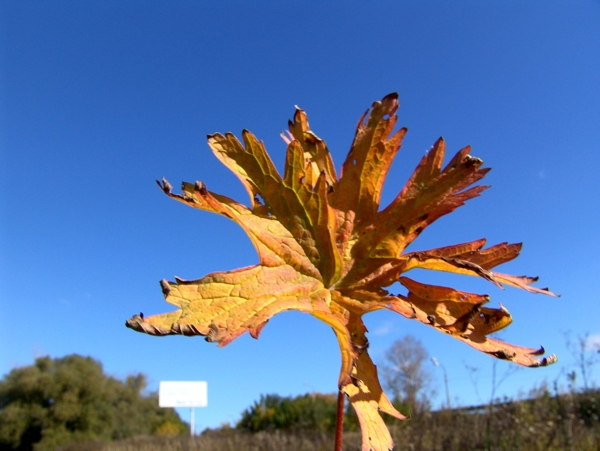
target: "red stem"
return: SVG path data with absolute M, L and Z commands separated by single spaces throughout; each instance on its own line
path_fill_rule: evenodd
M 335 446 L 334 451 L 342 451 L 343 424 L 344 420 L 344 411 L 345 399 L 345 395 L 341 390 L 338 392 L 337 403 L 336 423 L 335 436 Z

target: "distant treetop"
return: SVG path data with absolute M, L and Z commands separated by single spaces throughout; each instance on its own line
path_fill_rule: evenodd
M 143 394 L 147 384 L 146 375 L 140 374 L 128 376 L 124 382 L 103 373 L 102 363 L 92 358 L 73 354 L 60 358 L 43 357 L 36 359 L 34 364 L 14 369 L 0 381 L 0 450 L 39 451 L 53 450 L 58 446 L 78 442 L 107 441 L 140 435 L 175 435 L 185 433 L 188 427 L 173 409 L 159 409 L 156 393 Z

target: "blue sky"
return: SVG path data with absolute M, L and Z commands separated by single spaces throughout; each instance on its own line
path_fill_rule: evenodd
M 222 349 L 197 338 L 145 336 L 124 328 L 125 319 L 142 310 L 146 315 L 169 311 L 157 282 L 162 278 L 196 279 L 210 272 L 255 264 L 258 258 L 249 240 L 233 222 L 171 201 L 156 186 L 154 180 L 164 176 L 176 187 L 183 181 L 203 180 L 210 190 L 247 203 L 244 187 L 214 158 L 205 142 L 207 133 L 249 130 L 262 139 L 279 168 L 283 164 L 285 145 L 279 136 L 297 105 L 307 111 L 312 129 L 327 142 L 339 169 L 349 148 L 358 118 L 372 102 L 395 90 L 400 94 L 399 125 L 410 129 L 384 189 L 384 202 L 393 199 L 423 154 L 442 135 L 451 154 L 470 143 L 473 153 L 493 169 L 484 182 L 493 188 L 427 229 L 410 249 L 425 249 L 487 237 L 489 243 L 525 242 L 520 258 L 499 268 L 502 272 L 542 276 L 539 284 L 563 295 L 556 299 L 455 276 L 414 273 L 416 279 L 492 295 L 492 307 L 500 302 L 513 313 L 514 323 L 499 336 L 508 342 L 535 347 L 542 345 L 561 360 L 551 368 L 514 371 L 500 387 L 499 394 L 513 395 L 543 381 L 564 383 L 564 373 L 573 369 L 574 358 L 566 347 L 564 334 L 600 336 L 599 192 L 600 90 L 600 1 L 460 1 L 282 2 L 19 1 L 0 4 L 0 375 L 41 355 L 58 357 L 75 352 L 102 360 L 105 371 L 120 378 L 137 371 L 148 375 L 154 390 L 161 380 L 207 380 L 210 406 L 195 412 L 198 429 L 236 421 L 242 411 L 262 394 L 296 395 L 310 391 L 335 392 L 340 363 L 337 343 L 329 327 L 307 315 L 289 311 L 272 319 L 257 342 L 246 335 Z M 447 369 L 452 400 L 463 405 L 488 400 L 494 360 L 454 340 L 391 313 L 366 315 L 373 360 L 382 363 L 385 350 L 406 333 L 414 334 Z M 511 366 L 499 361 L 495 371 L 501 377 Z M 436 368 L 439 395 L 443 395 L 441 372 Z M 467 366 L 479 368 L 470 377 Z

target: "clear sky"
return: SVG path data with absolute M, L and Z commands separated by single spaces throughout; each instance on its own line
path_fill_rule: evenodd
M 543 381 L 564 383 L 564 373 L 573 369 L 574 358 L 565 346 L 564 334 L 600 336 L 600 241 L 598 230 L 600 215 L 600 1 L 339 1 L 170 2 L 120 1 L 2 1 L 0 14 L 0 375 L 41 355 L 57 357 L 76 352 L 99 359 L 107 372 L 120 378 L 137 371 L 148 375 L 154 390 L 161 380 L 207 380 L 210 406 L 195 413 L 198 429 L 238 420 L 240 412 L 263 394 L 295 395 L 310 392 L 335 392 L 340 364 L 338 345 L 330 328 L 309 315 L 289 311 L 272 319 L 257 341 L 246 335 L 222 349 L 199 338 L 146 336 L 124 328 L 125 319 L 142 310 L 146 315 L 170 311 L 157 282 L 162 278 L 196 279 L 212 271 L 233 269 L 257 263 L 257 255 L 249 240 L 233 222 L 174 202 L 159 190 L 153 180 L 165 176 L 175 188 L 182 181 L 204 180 L 209 189 L 247 203 L 247 194 L 239 182 L 211 153 L 205 141 L 208 133 L 250 130 L 262 140 L 279 168 L 283 162 L 285 145 L 279 136 L 297 105 L 307 111 L 312 129 L 327 142 L 338 168 L 350 146 L 358 118 L 372 102 L 395 90 L 400 96 L 399 124 L 410 129 L 384 189 L 384 201 L 391 201 L 421 157 L 440 135 L 445 137 L 451 155 L 468 143 L 492 170 L 484 182 L 493 188 L 427 229 L 410 249 L 419 250 L 487 237 L 490 243 L 525 242 L 520 258 L 499 268 L 502 272 L 542 276 L 538 286 L 549 286 L 560 298 L 535 295 L 457 276 L 410 274 L 413 278 L 492 295 L 491 307 L 501 303 L 513 313 L 514 323 L 499 335 L 505 341 L 535 347 L 542 345 L 560 361 L 552 368 L 516 371 L 500 386 L 499 394 L 513 395 Z M 488 400 L 492 381 L 493 359 L 433 330 L 388 312 L 366 315 L 373 360 L 382 363 L 384 351 L 407 332 L 416 335 L 447 369 L 452 402 L 467 404 Z M 437 371 L 438 403 L 443 397 L 441 370 Z M 497 367 L 498 378 L 511 366 L 501 361 Z M 471 378 L 467 366 L 479 368 Z

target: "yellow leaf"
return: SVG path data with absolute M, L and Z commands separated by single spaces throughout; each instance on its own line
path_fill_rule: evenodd
M 173 194 L 171 185 L 164 179 L 158 184 L 168 196 L 192 207 L 222 215 L 235 221 L 246 232 L 257 250 L 259 265 L 210 275 L 194 281 L 160 282 L 167 301 L 178 308 L 173 312 L 146 317 L 135 315 L 125 323 L 129 328 L 152 335 L 200 335 L 222 347 L 247 331 L 256 339 L 269 319 L 277 313 L 292 309 L 308 313 L 333 327 L 343 360 L 337 387 L 347 395 L 357 413 L 363 434 L 363 450 L 388 451 L 394 444 L 379 411 L 403 420 L 404 416 L 394 408 L 380 386 L 376 368 L 368 354 L 368 342 L 362 315 L 384 308 L 432 327 L 492 356 L 526 366 L 543 366 L 554 362 L 556 357 L 539 358 L 545 351 L 511 345 L 487 336 L 511 324 L 512 318 L 507 309 L 483 307 L 491 297 L 423 283 L 404 277 L 405 272 L 417 268 L 482 277 L 499 287 L 508 285 L 532 292 L 553 295 L 549 290 L 532 287 L 535 277 L 506 275 L 491 270 L 517 257 L 522 245 L 503 243 L 484 249 L 485 239 L 423 251 L 403 252 L 427 226 L 483 192 L 487 186 L 471 186 L 488 174 L 481 160 L 470 155 L 470 147 L 464 147 L 443 167 L 446 144 L 440 137 L 420 162 L 400 193 L 388 206 L 380 210 L 381 190 L 407 129 L 394 130 L 397 121 L 398 95 L 393 92 L 377 102 L 360 118 L 351 148 L 338 176 L 326 143 L 310 129 L 306 113 L 297 107 L 287 134 L 282 134 L 287 146 L 283 177 L 278 172 L 261 142 L 247 130 L 242 131 L 243 145 L 232 133 L 208 135 L 208 143 L 216 157 L 238 177 L 250 196 L 250 207 L 209 191 L 202 182 L 183 183 L 181 194 Z M 390 294 L 385 288 L 399 280 L 408 290 L 407 296 Z
M 394 443 L 386 425 L 378 412 L 382 411 L 401 420 L 407 418 L 397 411 L 382 390 L 377 377 L 377 369 L 366 352 L 357 357 L 353 374 L 353 382 L 344 386 L 342 390 L 346 393 L 357 414 L 362 433 L 362 450 L 374 450 L 379 449 L 392 450 Z
M 185 281 L 177 278 L 175 283 L 161 282 L 166 301 L 178 307 L 176 312 L 144 318 L 143 322 L 136 323 L 142 331 L 154 335 L 168 335 L 173 334 L 205 336 L 207 340 L 224 346 L 243 333 L 261 327 L 273 315 L 291 309 L 309 313 L 319 312 L 322 316 L 331 315 L 329 311 L 330 293 L 318 280 L 301 274 L 288 265 L 269 267 L 257 265 L 252 267 L 226 272 L 210 274 L 199 280 Z

